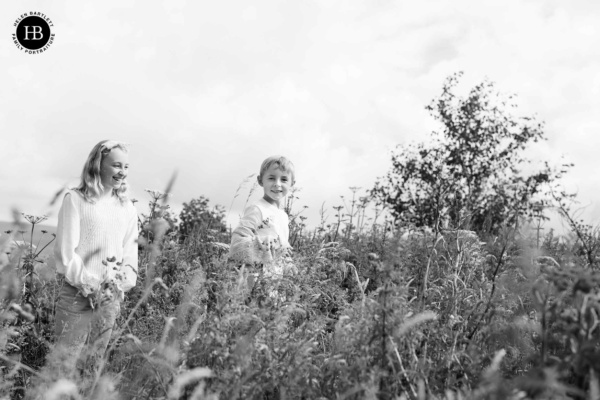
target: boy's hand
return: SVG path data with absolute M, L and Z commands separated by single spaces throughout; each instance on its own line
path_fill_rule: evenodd
M 264 251 L 271 251 L 279 242 L 279 238 L 278 236 L 268 235 L 264 235 L 259 236 L 256 236 L 256 239 L 255 239 L 258 244 L 260 249 Z
M 263 242 L 262 238 L 260 238 L 257 236 L 256 235 L 253 239 L 254 243 L 259 250 L 264 251 L 265 249 L 265 245 Z

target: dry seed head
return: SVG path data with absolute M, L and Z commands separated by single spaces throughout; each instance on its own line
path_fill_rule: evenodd
M 47 215 L 37 216 L 21 213 L 22 216 L 31 224 L 37 224 L 42 222 L 48 219 L 48 217 Z
M 143 189 L 148 193 L 149 193 L 153 200 L 157 201 L 160 200 L 164 199 L 172 195 L 169 193 L 158 190 L 147 189 Z

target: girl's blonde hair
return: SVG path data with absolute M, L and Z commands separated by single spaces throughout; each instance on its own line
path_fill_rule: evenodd
M 124 143 L 111 140 L 103 140 L 94 146 L 89 155 L 84 165 L 79 186 L 74 189 L 79 191 L 88 202 L 95 203 L 96 199 L 100 196 L 104 188 L 101 182 L 101 178 L 100 174 L 102 161 L 113 149 L 117 148 L 128 153 L 128 149 Z M 127 202 L 128 187 L 127 182 L 125 180 L 118 189 L 113 189 L 113 194 L 117 196 L 122 203 Z

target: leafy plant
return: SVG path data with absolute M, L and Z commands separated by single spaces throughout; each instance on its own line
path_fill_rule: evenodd
M 379 179 L 372 190 L 373 195 L 388 206 L 396 220 L 411 222 L 419 226 L 433 226 L 440 219 L 454 226 L 464 226 L 465 217 L 472 229 L 498 231 L 502 224 L 514 224 L 516 218 L 532 216 L 535 210 L 548 204 L 550 198 L 547 190 L 567 171 L 569 165 L 565 164 L 558 168 L 552 167 L 547 163 L 541 168 L 527 174 L 522 169 L 531 162 L 523 154 L 529 144 L 544 140 L 543 125 L 532 117 L 519 117 L 512 114 L 516 106 L 513 96 L 504 96 L 496 92 L 493 82 L 486 80 L 474 87 L 466 97 L 459 97 L 454 93 L 462 73 L 457 73 L 447 78 L 443 86 L 442 94 L 426 107 L 433 118 L 441 124 L 441 130 L 432 132 L 430 143 L 399 145 L 392 155 L 392 165 L 386 176 Z

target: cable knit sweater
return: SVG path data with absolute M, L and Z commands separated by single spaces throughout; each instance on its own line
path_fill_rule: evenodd
M 136 285 L 138 265 L 137 228 L 137 212 L 130 200 L 123 204 L 114 196 L 98 200 L 94 203 L 87 202 L 78 191 L 72 190 L 65 194 L 58 218 L 57 234 L 54 250 L 57 272 L 65 276 L 67 282 L 81 291 L 84 296 L 96 291 L 109 275 L 109 269 L 119 269 L 122 277 L 121 287 L 124 292 Z M 106 259 L 117 258 L 112 263 Z

